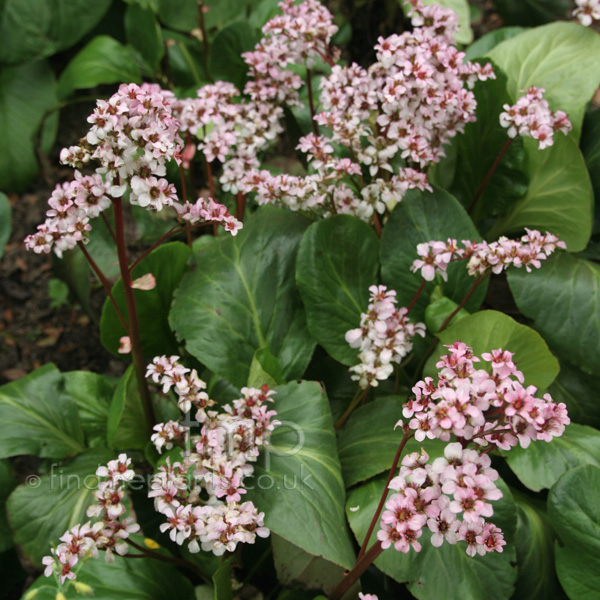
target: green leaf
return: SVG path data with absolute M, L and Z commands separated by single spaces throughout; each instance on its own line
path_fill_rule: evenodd
M 189 32 L 198 27 L 198 5 L 197 0 L 159 0 L 159 9 L 158 14 L 161 21 L 170 28 L 181 31 Z
M 487 236 L 493 239 L 510 232 L 521 232 L 525 227 L 539 229 L 543 232 L 548 231 L 559 236 L 567 245 L 569 252 L 578 252 L 585 248 L 591 236 L 593 196 L 590 178 L 581 152 L 572 138 L 557 134 L 552 147 L 539 151 L 537 141 L 530 138 L 523 140 L 527 158 L 526 172 L 529 177 L 529 187 L 525 197 L 513 204 L 507 215 L 497 221 Z
M 427 329 L 430 333 L 437 333 L 448 317 L 457 309 L 458 305 L 448 298 L 442 296 L 438 298 L 434 299 L 432 293 L 432 300 L 425 310 L 425 321 Z M 463 308 L 454 315 L 452 322 L 456 323 L 470 314 Z
M 233 596 L 231 576 L 231 562 L 227 561 L 213 574 L 212 579 L 214 586 L 214 600 L 233 600 Z
M 0 38 L 2 42 L 0 49 L 0 63 L 9 64 L 22 63 L 47 57 L 73 46 L 85 36 L 94 26 L 98 24 L 107 11 L 112 0 L 96 0 L 92 2 L 85 0 L 4 0 L 0 4 Z
M 242 53 L 253 50 L 256 43 L 259 39 L 259 35 L 245 20 L 228 26 L 217 34 L 212 44 L 210 56 L 210 71 L 215 80 L 223 80 L 232 82 L 239 90 L 243 90 L 249 68 L 241 56 Z
M 112 37 L 102 35 L 94 38 L 72 59 L 60 76 L 58 87 L 59 98 L 66 98 L 75 90 L 92 88 L 104 84 L 127 82 L 141 83 L 141 75 L 137 64 L 129 48 L 125 47 Z
M 366 311 L 369 299 L 369 286 L 377 284 L 379 242 L 375 234 L 367 224 L 355 217 L 347 215 L 339 215 L 311 224 L 300 244 L 296 269 L 296 281 L 306 309 L 308 328 L 311 334 L 326 350 L 332 357 L 346 365 L 354 365 L 357 361 L 357 350 L 351 348 L 345 339 L 345 332 L 360 326 L 361 312 Z
M 458 23 L 459 27 L 458 32 L 455 37 L 455 41 L 460 44 L 469 44 L 473 41 L 474 35 L 470 23 L 471 24 L 469 3 L 465 0 L 424 0 L 423 5 L 431 5 L 436 4 L 449 9 L 453 10 L 458 17 Z
M 12 535 L 8 523 L 6 513 L 6 502 L 9 495 L 16 486 L 17 481 L 12 471 L 11 463 L 7 460 L 0 460 L 0 552 L 4 552 L 13 546 Z
M 558 362 L 550 352 L 545 342 L 539 334 L 525 325 L 520 324 L 510 317 L 497 311 L 485 310 L 469 316 L 452 325 L 437 336 L 443 344 L 449 345 L 459 340 L 472 347 L 476 355 L 496 349 L 508 350 L 514 354 L 514 361 L 520 371 L 524 374 L 526 385 L 534 385 L 543 390 L 547 388 L 554 380 L 558 374 L 559 368 Z M 435 353 L 436 357 L 446 353 L 446 348 L 438 348 Z
M 132 45 L 141 55 L 151 68 L 150 73 L 153 74 L 160 69 L 160 61 L 164 55 L 165 50 L 162 39 L 161 30 L 156 20 L 155 13 L 149 8 L 145 8 L 136 4 L 132 4 L 127 7 L 125 15 L 125 29 L 128 43 Z
M 158 13 L 159 9 L 159 0 L 124 0 L 127 4 L 140 6 L 141 8 L 151 10 L 154 14 Z
M 553 548 L 555 536 L 551 523 L 547 516 L 545 504 L 513 489 L 512 493 L 516 502 L 517 514 L 517 525 L 515 539 L 519 574 L 516 584 L 514 598 L 526 598 L 530 600 L 562 600 L 564 597 L 557 579 L 554 567 L 554 553 Z
M 152 558 L 130 559 L 116 555 L 113 564 L 106 564 L 102 552 L 98 558 L 86 560 L 77 576 L 77 581 L 92 587 L 92 596 L 86 596 L 77 592 L 74 586 L 70 586 L 64 593 L 66 600 L 81 600 L 88 597 L 94 600 L 174 600 L 195 600 L 194 587 L 188 578 L 174 566 Z M 36 600 L 55 600 L 59 591 L 54 580 L 42 576 L 28 589 L 37 591 Z
M 267 348 L 256 350 L 252 361 L 247 385 L 250 387 L 260 387 L 266 384 L 272 389 L 278 385 L 285 383 L 281 369 L 277 358 L 272 355 Z
M 471 61 L 476 58 L 482 57 L 501 42 L 511 38 L 526 30 L 522 27 L 512 26 L 514 27 L 502 27 L 485 34 L 468 47 L 465 51 L 466 58 Z
M 354 563 L 354 552 L 344 516 L 345 490 L 336 448 L 335 437 L 328 400 L 317 382 L 293 382 L 276 389 L 273 408 L 277 411 L 277 419 L 282 422 L 272 434 L 268 448 L 262 452 L 253 477 L 245 479 L 248 499 L 253 501 L 259 510 L 265 512 L 265 525 L 274 533 L 308 553 L 349 569 Z
M 7 197 L 4 193 L 0 192 L 0 260 L 4 254 L 5 247 L 10 237 L 11 229 L 11 207 Z
M 285 210 L 267 206 L 260 209 L 244 224 L 244 229 L 235 237 L 224 235 L 195 255 L 196 269 L 184 276 L 176 292 L 170 316 L 170 324 L 181 340 L 185 339 L 187 350 L 214 372 L 228 380 L 239 388 L 246 385 L 254 353 L 257 349 L 266 348 L 278 359 L 284 377 L 288 380 L 301 377 L 310 360 L 315 344 L 306 330 L 304 311 L 294 283 L 293 268 L 300 239 L 308 224 L 304 217 Z
M 186 90 L 181 96 L 195 96 L 195 90 L 208 82 L 209 78 L 204 65 L 204 59 L 201 45 L 194 39 L 190 40 L 184 35 L 171 31 L 163 30 L 162 34 L 167 46 L 168 62 L 174 79 L 182 89 Z
M 85 257 L 78 247 L 72 250 L 66 251 L 60 259 L 55 255 L 52 258 L 52 268 L 57 277 L 66 283 L 73 296 L 81 305 L 84 310 L 96 321 L 96 316 L 90 304 L 91 285 L 90 274 L 90 267 Z
M 563 544 L 555 547 L 558 577 L 569 598 L 580 600 L 595 600 L 598 596 L 598 590 L 600 586 L 600 506 L 598 499 L 600 492 L 600 469 L 595 466 L 583 466 L 566 472 L 550 491 L 548 499 L 548 513 L 554 527 Z
M 418 257 L 416 247 L 420 243 L 436 240 L 445 241 L 450 238 L 474 240 L 481 238 L 465 210 L 455 198 L 440 188 L 434 188 L 433 192 L 409 191 L 399 205 L 395 207 L 383 231 L 380 253 L 383 283 L 397 291 L 398 306 L 408 306 L 418 290 L 423 280 L 420 274 L 411 272 L 410 267 Z M 422 293 L 411 311 L 411 320 L 423 321 L 428 300 L 435 286 L 439 286 L 444 296 L 458 303 L 462 301 L 476 279 L 468 275 L 465 263 L 459 261 L 448 266 L 448 281 L 444 282 L 438 275 L 433 282 L 427 282 Z M 465 306 L 467 311 L 472 312 L 478 309 L 485 296 L 487 285 L 486 281 L 473 294 Z
M 324 590 L 327 594 L 331 592 L 343 578 L 344 568 L 334 564 L 320 557 L 313 556 L 275 534 L 271 534 L 273 553 L 273 558 L 278 580 L 283 586 L 290 586 L 296 583 L 302 583 L 304 588 Z
M 345 485 L 349 487 L 385 471 L 391 467 L 402 438 L 401 429 L 394 430 L 395 423 L 402 418 L 402 405 L 406 399 L 388 396 L 369 403 L 355 410 L 346 424 L 339 433 L 338 442 L 338 449 Z M 404 455 L 424 447 L 431 457 L 442 456 L 445 443 L 428 440 L 421 442 L 410 440 L 405 447 Z
M 446 544 L 439 548 L 431 546 L 429 532 L 425 532 L 420 540 L 422 548 L 420 554 L 412 551 L 404 555 L 393 548 L 385 550 L 375 562 L 375 566 L 398 582 L 409 582 L 408 589 L 419 600 L 504 600 L 510 598 L 517 573 L 510 563 L 516 558 L 513 541 L 516 522 L 516 509 L 510 490 L 500 478 L 496 483 L 504 494 L 503 498 L 493 503 L 494 515 L 491 520 L 503 530 L 507 544 L 501 553 L 492 552 L 484 556 L 468 557 L 465 542 L 460 542 L 454 546 Z M 359 543 L 363 541 L 381 496 L 386 478 L 380 477 L 350 491 L 346 506 L 348 520 Z
M 588 464 L 600 466 L 600 432 L 592 427 L 572 423 L 566 427 L 562 436 L 555 438 L 550 442 L 538 441 L 532 442 L 527 449 L 516 447 L 507 452 L 505 457 L 512 470 L 526 487 L 534 491 L 538 491 L 552 487 L 564 472 L 575 467 Z
M 566 404 L 569 416 L 572 422 L 584 424 L 600 429 L 600 400 L 597 393 L 600 388 L 600 378 L 588 374 L 564 361 L 560 361 L 560 373 L 549 389 L 549 391 L 555 402 L 562 402 Z
M 515 270 L 508 272 L 508 281 L 519 310 L 526 316 L 533 319 L 533 325 L 544 337 L 555 352 L 572 363 L 593 374 L 597 374 L 600 363 L 600 265 L 563 253 L 558 253 L 546 262 L 541 269 L 528 273 Z
M 114 391 L 112 386 L 104 376 L 85 371 L 72 371 L 64 374 L 64 382 L 65 393 L 76 401 L 82 427 L 85 434 L 87 447 L 106 446 L 107 425 L 109 410 Z
M 467 124 L 464 134 L 456 137 L 457 155 L 457 165 L 454 180 L 449 190 L 466 208 L 470 207 L 479 189 L 498 156 L 509 139 L 505 129 L 499 126 L 499 114 L 504 111 L 504 105 L 512 103 L 506 90 L 507 78 L 500 68 L 495 68 L 496 79 L 476 84 L 474 90 L 477 106 L 476 122 Z M 483 218 L 504 213 L 512 202 L 524 196 L 527 190 L 528 177 L 523 171 L 525 156 L 523 148 L 522 138 L 517 138 L 510 146 L 474 208 L 472 217 L 477 223 Z
M 147 423 L 141 399 L 139 395 L 134 365 L 131 365 L 120 380 L 113 397 L 109 413 L 107 427 L 107 438 L 109 446 L 118 450 L 133 449 L 144 449 L 148 442 L 148 431 L 151 424 Z
M 169 326 L 168 315 L 174 293 L 186 269 L 186 263 L 191 251 L 183 242 L 172 242 L 163 245 L 151 252 L 133 271 L 132 276 L 133 280 L 150 273 L 156 278 L 156 287 L 151 290 L 134 290 L 136 300 L 143 356 L 149 359 L 158 355 L 178 353 L 178 344 Z M 118 352 L 121 337 L 127 334 L 114 309 L 112 302 L 108 298 L 104 305 L 100 325 L 101 340 L 105 348 L 118 357 L 123 357 Z M 121 278 L 113 287 L 113 296 L 124 318 L 128 322 L 126 301 Z
M 538 25 L 559 19 L 566 16 L 571 6 L 570 0 L 493 0 L 498 12 L 505 24 L 510 25 Z
M 38 165 L 35 153 L 35 138 L 46 111 L 57 104 L 55 78 L 49 65 L 44 61 L 0 69 L 0 138 L 3 142 L 0 146 L 0 188 L 6 191 L 23 191 L 38 171 Z
M 97 487 L 98 480 L 95 474 L 97 468 L 112 458 L 112 453 L 105 448 L 89 451 L 76 457 L 63 466 L 53 463 L 48 474 L 38 478 L 34 476 L 25 484 L 18 486 L 8 498 L 7 506 L 9 522 L 14 534 L 14 540 L 21 548 L 23 552 L 36 566 L 40 566 L 42 557 L 49 554 L 51 546 L 58 543 L 58 539 L 68 529 L 79 523 L 84 523 L 89 520 L 86 515 L 87 507 L 95 501 L 93 492 Z
M 120 269 L 116 244 L 112 236 L 104 222 L 97 220 L 92 226 L 89 236 L 89 241 L 86 248 L 89 253 L 107 278 L 111 279 L 116 278 L 120 275 Z M 111 211 L 108 218 L 112 228 L 114 225 L 114 219 Z M 78 247 L 76 252 L 81 253 Z
M 81 452 L 85 449 L 84 442 L 84 435 L 78 414 L 76 401 L 69 395 L 63 392 L 63 377 L 53 364 L 49 364 L 16 381 L 0 387 L 0 458 L 24 454 L 31 454 L 42 457 L 61 458 Z
M 600 83 L 600 37 L 593 30 L 574 23 L 558 22 L 526 31 L 501 43 L 491 50 L 488 56 L 505 71 L 508 77 L 508 90 L 514 102 L 522 94 L 521 90 L 526 90 L 532 86 L 542 87 L 546 90 L 545 97 L 548 101 L 552 110 L 562 110 L 568 113 L 574 128 L 574 137 L 578 137 L 581 128 L 585 107 Z
M 581 140 L 581 148 L 591 180 L 595 199 L 595 208 L 593 234 L 600 233 L 600 110 L 596 110 L 587 113 L 584 122 Z

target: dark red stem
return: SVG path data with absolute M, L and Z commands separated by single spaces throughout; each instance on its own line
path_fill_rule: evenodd
M 407 309 L 407 315 L 408 315 L 414 306 L 418 299 L 424 288 L 426 283 L 426 279 L 423 279 L 416 293 Z
M 356 582 L 373 562 L 374 562 L 383 551 L 380 541 L 376 541 L 373 545 L 362 557 L 358 559 L 352 570 L 345 575 L 343 580 L 329 596 L 329 600 L 340 600 L 344 595 Z

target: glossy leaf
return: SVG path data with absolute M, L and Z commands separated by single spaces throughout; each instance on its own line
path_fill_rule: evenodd
M 474 35 L 470 23 L 470 8 L 467 0 L 424 0 L 423 5 L 429 5 L 436 4 L 452 10 L 457 15 L 459 28 L 458 32 L 454 39 L 458 44 L 470 44 L 473 40 Z
M 212 579 L 214 587 L 214 600 L 233 600 L 231 569 L 231 562 L 227 561 L 213 574 Z
M 254 352 L 264 347 L 279 360 L 283 376 L 287 379 L 300 378 L 308 364 L 315 345 L 307 332 L 304 310 L 294 284 L 293 271 L 298 245 L 308 222 L 305 218 L 282 209 L 263 207 L 244 224 L 244 229 L 235 237 L 224 235 L 194 256 L 196 269 L 184 276 L 176 292 L 170 316 L 170 324 L 181 340 L 185 339 L 187 350 L 209 368 L 238 387 L 246 385 Z
M 85 0 L 4 0 L 0 5 L 0 38 L 3 42 L 0 46 L 0 63 L 9 64 L 23 63 L 44 58 L 73 46 L 80 40 L 100 21 L 107 11 L 112 0 L 96 0 L 92 2 Z
M 517 305 L 522 313 L 533 320 L 533 325 L 544 337 L 555 352 L 568 361 L 593 374 L 597 374 L 600 363 L 600 265 L 561 252 L 547 261 L 542 268 L 529 274 L 514 270 L 508 273 L 508 281 Z
M 0 458 L 24 454 L 31 454 L 42 457 L 61 458 L 84 451 L 84 435 L 78 414 L 76 400 L 63 392 L 63 377 L 53 364 L 48 364 L 43 367 L 16 381 L 0 387 Z
M 598 393 L 600 389 L 600 378 L 586 373 L 566 362 L 560 360 L 560 373 L 548 390 L 555 402 L 562 402 L 566 404 L 569 416 L 572 422 L 591 426 L 600 429 L 600 397 Z
M 456 159 L 458 167 L 452 184 L 449 190 L 466 208 L 470 208 L 480 187 L 496 159 L 509 139 L 505 129 L 499 126 L 499 116 L 504 110 L 504 105 L 512 103 L 506 89 L 507 79 L 504 73 L 496 66 L 496 79 L 476 83 L 474 90 L 477 106 L 476 122 L 467 124 L 464 134 L 456 137 L 457 154 Z M 516 138 L 504 155 L 489 183 L 475 205 L 472 213 L 475 221 L 479 222 L 482 218 L 505 213 L 512 202 L 524 196 L 527 190 L 528 177 L 523 170 L 525 155 L 521 138 Z
M 146 420 L 141 399 L 139 395 L 134 367 L 131 364 L 121 379 L 114 393 L 110 408 L 107 426 L 107 440 L 110 447 L 120 450 L 135 449 L 144 449 L 148 442 L 148 435 L 149 425 Z
M 9 495 L 16 486 L 17 481 L 14 475 L 11 463 L 7 460 L 0 460 L 0 552 L 4 552 L 13 546 L 12 535 L 8 523 L 6 513 L 6 501 Z
M 151 290 L 134 290 L 140 327 L 142 354 L 150 360 L 157 355 L 178 354 L 178 344 L 169 326 L 168 315 L 174 293 L 186 269 L 186 263 L 191 251 L 183 242 L 172 242 L 163 245 L 151 252 L 133 271 L 132 276 L 134 280 L 149 273 L 155 276 L 157 286 Z M 125 336 L 126 332 L 115 311 L 111 301 L 107 298 L 103 308 L 100 326 L 101 338 L 104 347 L 118 357 L 124 357 L 118 353 L 121 336 Z M 127 315 L 125 295 L 121 278 L 113 287 L 113 295 L 126 321 Z
M 64 374 L 64 385 L 65 393 L 75 400 L 88 447 L 106 446 L 107 424 L 109 410 L 114 391 L 112 386 L 105 377 L 86 371 L 72 371 Z
M 600 585 L 600 507 L 598 500 L 600 493 L 600 468 L 593 466 L 583 466 L 566 472 L 551 490 L 548 499 L 548 510 L 551 520 L 562 543 L 555 546 L 557 574 L 561 584 L 570 598 L 580 600 L 592 600 L 597 598 Z
M 513 359 L 524 375 L 526 385 L 534 385 L 541 389 L 546 389 L 554 380 L 558 374 L 559 368 L 558 362 L 548 349 L 547 345 L 539 334 L 528 327 L 517 322 L 507 315 L 496 311 L 487 310 L 473 314 L 450 326 L 437 336 L 443 344 L 449 345 L 459 340 L 472 347 L 477 356 L 495 349 L 508 350 L 514 354 Z M 436 357 L 446 353 L 447 349 L 438 347 L 435 354 Z
M 502 27 L 487 33 L 470 45 L 465 51 L 466 59 L 471 60 L 482 57 L 501 42 L 511 38 L 525 30 L 523 27 L 514 26 L 512 27 Z
M 96 468 L 114 457 L 112 452 L 104 448 L 86 452 L 62 466 L 55 463 L 50 466 L 50 472 L 37 479 L 32 479 L 16 488 L 9 497 L 7 507 L 10 526 L 14 533 L 15 543 L 19 545 L 24 553 L 35 565 L 40 566 L 42 557 L 49 554 L 50 546 L 58 543 L 58 539 L 69 528 L 89 520 L 86 515 L 87 507 L 95 501 L 93 493 L 97 486 Z
M 581 141 L 581 148 L 591 180 L 595 199 L 594 224 L 593 233 L 596 234 L 600 233 L 600 111 L 596 110 L 586 114 L 583 127 Z
M 508 77 L 508 90 L 514 102 L 521 94 L 521 90 L 525 90 L 532 86 L 542 87 L 546 90 L 545 97 L 548 101 L 552 110 L 563 110 L 569 114 L 577 137 L 580 131 L 585 107 L 600 83 L 600 37 L 590 29 L 574 23 L 558 22 L 526 31 L 501 43 L 491 50 L 488 56 L 505 71 Z
M 568 470 L 578 466 L 589 464 L 600 466 L 600 432 L 592 427 L 571 423 L 565 430 L 562 436 L 555 438 L 550 442 L 539 441 L 533 442 L 527 449 L 515 448 L 506 453 L 506 460 L 513 471 L 524 485 L 535 492 L 552 487 L 561 476 Z
M 132 560 L 125 557 L 116 556 L 113 564 L 107 564 L 101 552 L 99 558 L 86 560 L 77 576 L 78 581 L 92 587 L 92 600 L 174 600 L 195 600 L 194 588 L 188 577 L 172 565 L 150 558 L 144 558 Z M 29 589 L 37 591 L 36 600 L 56 600 L 58 588 L 54 589 L 56 582 L 41 575 Z M 82 600 L 83 594 L 77 592 L 74 586 L 69 586 L 68 590 L 64 592 L 66 600 Z
M 391 467 L 402 438 L 401 429 L 394 429 L 394 425 L 402 418 L 402 405 L 406 399 L 398 397 L 385 397 L 369 403 L 355 410 L 339 433 L 338 442 L 338 450 L 345 483 L 349 487 L 385 471 Z M 404 454 L 417 451 L 423 446 L 431 457 L 442 455 L 445 444 L 437 441 L 426 440 L 420 443 L 411 439 L 405 447 Z
M 58 93 L 61 98 L 66 98 L 75 90 L 92 88 L 102 84 L 106 84 L 128 82 L 141 83 L 141 75 L 137 64 L 130 50 L 111 37 L 102 35 L 94 38 L 73 58 L 61 74 L 58 84 Z
M 257 350 L 254 355 L 250 368 L 250 371 L 247 385 L 250 387 L 261 387 L 266 384 L 272 389 L 278 385 L 285 383 L 281 369 L 278 360 L 266 348 Z
M 243 90 L 249 68 L 241 57 L 242 53 L 253 50 L 260 36 L 247 22 L 243 21 L 238 23 L 234 23 L 221 30 L 214 39 L 211 49 L 210 58 L 210 72 L 215 79 L 229 81 L 235 85 L 239 90 Z
M 507 25 L 538 25 L 559 19 L 566 16 L 571 7 L 571 3 L 567 0 L 494 0 L 494 4 L 499 14 Z
M 550 521 L 546 513 L 545 503 L 530 497 L 513 489 L 512 493 L 516 503 L 517 513 L 517 524 L 515 541 L 519 574 L 516 584 L 514 598 L 526 598 L 530 600 L 562 600 L 564 596 L 557 579 L 554 566 L 554 544 L 555 534 Z
M 57 104 L 56 87 L 55 78 L 49 65 L 45 61 L 10 67 L 1 67 L 0 72 L 0 140 L 0 188 L 5 191 L 23 191 L 38 171 L 38 164 L 35 153 L 35 138 L 46 111 Z
M 265 524 L 274 533 L 313 556 L 320 557 L 346 568 L 351 568 L 355 561 L 352 544 L 344 516 L 345 490 L 338 457 L 332 420 L 327 397 L 317 382 L 291 382 L 276 389 L 273 406 L 282 424 L 276 428 L 271 437 L 269 447 L 262 452 L 253 477 L 246 478 L 247 496 L 265 515 Z
M 7 197 L 4 193 L 0 192 L 0 259 L 3 256 L 5 247 L 10 237 L 11 229 L 11 207 Z
M 162 39 L 161 31 L 156 19 L 154 12 L 149 8 L 144 8 L 140 5 L 132 4 L 127 9 L 125 16 L 125 27 L 127 40 L 141 55 L 150 67 L 152 74 L 158 70 L 160 61 L 164 54 L 165 50 Z
M 313 224 L 305 234 L 300 245 L 296 269 L 296 281 L 306 309 L 308 328 L 311 334 L 332 357 L 346 365 L 356 364 L 358 351 L 350 347 L 344 337 L 348 330 L 359 327 L 361 312 L 366 311 L 369 299 L 369 286 L 377 284 L 379 243 L 375 234 L 367 224 L 357 218 L 347 215 L 338 215 Z
M 507 214 L 495 223 L 488 237 L 494 239 L 506 233 L 521 232 L 526 228 L 548 231 L 559 236 L 566 243 L 569 252 L 578 252 L 585 248 L 591 236 L 593 196 L 591 183 L 584 159 L 574 140 L 559 133 L 554 138 L 554 146 L 539 151 L 537 142 L 529 138 L 524 140 L 527 162 L 526 172 L 529 177 L 529 187 L 525 197 L 513 204 Z
M 501 600 L 506 600 L 511 596 L 517 572 L 510 563 L 516 558 L 513 542 L 516 523 L 516 508 L 509 489 L 501 479 L 496 483 L 504 494 L 503 498 L 493 503 L 494 515 L 491 520 L 503 530 L 507 544 L 503 549 L 503 553 L 490 553 L 482 557 L 478 555 L 473 558 L 467 556 L 465 542 L 460 542 L 454 546 L 446 544 L 439 548 L 433 547 L 429 541 L 430 535 L 427 530 L 419 541 L 422 545 L 421 553 L 411 552 L 404 554 L 396 551 L 393 547 L 384 551 L 374 563 L 380 570 L 399 582 L 409 582 L 408 588 L 412 595 L 420 600 Z M 348 520 L 358 541 L 362 542 L 377 507 L 386 477 L 380 477 L 350 491 L 346 507 Z
M 410 266 L 418 258 L 416 246 L 420 243 L 436 240 L 445 241 L 449 238 L 473 240 L 481 238 L 465 210 L 455 198 L 440 188 L 434 188 L 433 193 L 427 192 L 409 191 L 402 201 L 393 211 L 383 231 L 380 250 L 383 283 L 397 291 L 398 306 L 409 306 L 422 281 L 421 274 L 410 272 Z M 433 282 L 428 282 L 411 312 L 411 320 L 422 321 L 431 294 L 436 285 L 440 286 L 443 295 L 458 303 L 462 301 L 474 282 L 474 278 L 469 276 L 464 262 L 459 261 L 448 266 L 448 281 L 444 282 L 438 275 Z M 470 312 L 477 310 L 483 300 L 487 287 L 487 282 L 477 288 L 464 308 Z

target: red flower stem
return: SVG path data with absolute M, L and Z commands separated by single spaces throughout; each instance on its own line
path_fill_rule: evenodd
M 414 435 L 406 430 L 400 443 L 386 482 L 385 487 L 376 511 L 373 517 L 366 535 L 358 555 L 357 564 L 364 555 L 373 531 L 377 523 L 386 501 L 389 491 L 388 487 L 396 472 L 400 458 L 406 444 Z
M 239 191 L 236 196 L 236 211 L 235 216 L 238 220 L 243 221 L 245 211 L 246 203 L 246 196 L 243 192 Z
M 471 214 L 475 208 L 480 198 L 496 170 L 502 158 L 514 140 L 516 138 L 509 138 L 501 150 L 481 184 L 476 193 L 468 209 L 468 214 Z
M 383 551 L 380 541 L 376 541 L 373 545 L 362 557 L 358 559 L 352 570 L 346 574 L 341 582 L 329 596 L 329 600 L 340 600 L 344 595 L 356 582 L 373 562 L 374 562 Z
M 373 220 L 376 232 L 378 237 L 381 238 L 382 233 L 382 229 L 380 221 L 378 216 L 376 212 L 375 212 L 373 216 Z
M 458 312 L 463 308 L 479 285 L 489 277 L 491 273 L 491 271 L 486 274 L 482 276 L 478 276 L 468 292 L 461 302 L 454 310 L 445 320 L 440 328 L 437 333 L 439 333 L 443 331 Z
M 424 288 L 426 283 L 426 279 L 423 279 L 414 297 L 409 305 L 407 309 L 407 315 L 408 315 L 414 306 Z
M 86 249 L 82 241 L 78 241 L 77 243 L 89 264 L 103 286 L 113 306 L 118 317 L 125 329 L 128 334 L 129 332 L 129 328 L 112 294 L 110 283 Z
M 188 201 L 186 181 L 185 180 L 185 173 L 182 162 L 179 166 L 180 173 L 180 177 L 182 190 L 182 194 L 184 203 Z M 190 223 L 186 222 L 185 226 L 186 234 L 186 238 L 187 244 L 191 249 L 192 245 L 192 241 Z
M 115 242 L 116 244 L 116 237 L 114 232 L 104 212 L 101 212 L 100 215 L 102 218 L 110 235 Z
M 307 69 L 306 73 L 306 77 L 308 96 L 310 109 L 311 119 L 314 133 L 317 137 L 319 134 L 318 126 L 315 120 L 316 114 L 314 104 L 312 83 L 311 74 L 312 76 L 311 69 Z
M 122 202 L 120 198 L 114 198 L 113 202 L 115 218 L 115 229 L 117 240 L 117 248 L 122 281 L 127 307 L 132 357 L 138 385 L 138 389 L 145 415 L 147 427 L 150 433 L 156 421 L 145 376 L 145 363 L 142 352 L 137 308 L 134 291 L 132 287 L 132 279 L 128 261 L 124 233 Z
M 348 418 L 361 401 L 367 396 L 368 392 L 368 388 L 364 390 L 358 388 L 353 399 L 348 407 L 342 416 L 338 420 L 334 426 L 334 429 L 340 429 L 345 423 Z

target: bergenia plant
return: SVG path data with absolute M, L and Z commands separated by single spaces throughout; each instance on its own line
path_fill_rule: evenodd
M 371 600 L 402 597 L 491 599 L 532 598 L 591 598 L 580 590 L 598 588 L 597 539 L 580 526 L 584 517 L 600 532 L 594 501 L 600 490 L 598 408 L 586 399 L 597 383 L 600 270 L 592 223 L 592 169 L 598 166 L 598 110 L 585 110 L 600 82 L 600 38 L 593 29 L 600 16 L 599 2 L 577 0 L 569 22 L 491 32 L 467 48 L 469 3 L 402 2 L 401 30 L 377 38 L 369 65 L 343 44 L 344 17 L 316 0 L 284 0 L 271 12 L 248 3 L 249 22 L 270 13 L 261 33 L 237 21 L 212 38 L 211 3 L 200 2 L 192 37 L 203 57 L 207 82 L 190 91 L 169 78 L 170 66 L 155 81 L 123 82 L 110 97 L 98 99 L 83 139 L 59 153 L 73 175 L 52 192 L 45 220 L 24 242 L 30 251 L 72 261 L 81 252 L 107 296 L 99 323 L 103 345 L 124 364 L 119 378 L 46 366 L 0 390 L 1 457 L 38 454 L 40 476 L 15 488 L 7 502 L 8 523 L 24 557 L 41 573 L 24 598 L 69 598 L 81 593 L 156 598 L 315 598 Z M 237 53 L 231 75 L 214 77 L 229 45 Z M 152 223 L 153 240 L 135 237 L 141 222 Z M 147 5 L 156 27 L 169 11 Z M 109 277 L 105 251 L 118 265 L 119 279 Z

